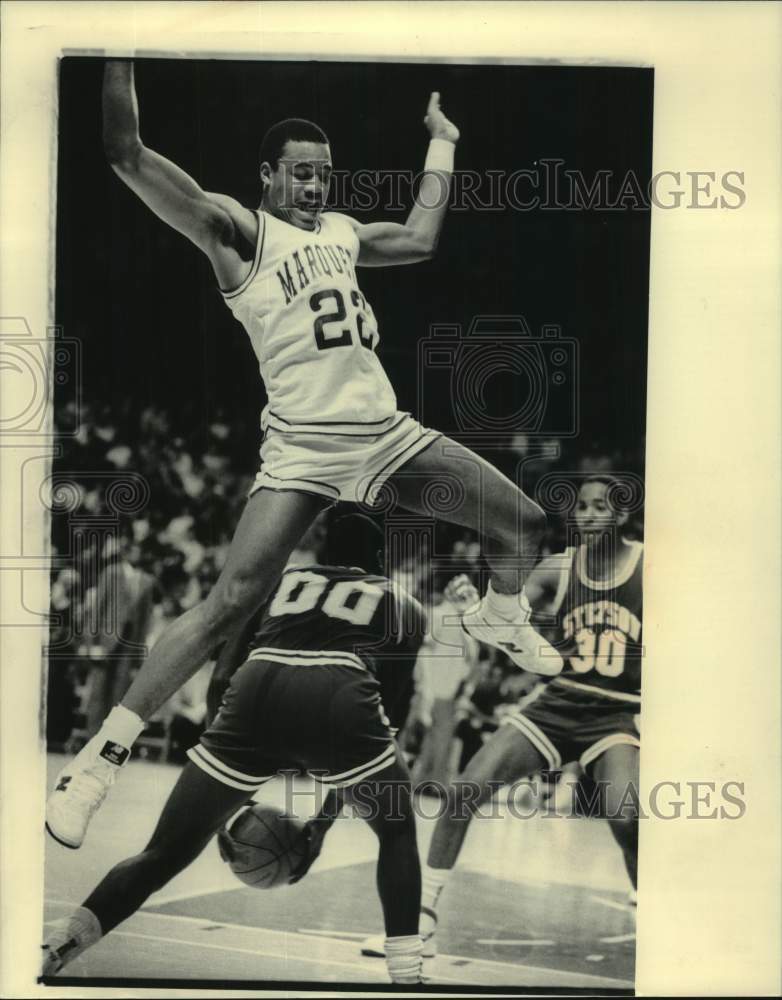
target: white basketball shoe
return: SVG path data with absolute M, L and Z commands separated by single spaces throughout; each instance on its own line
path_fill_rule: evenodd
M 110 788 L 116 780 L 120 770 L 129 757 L 129 749 L 105 740 L 100 751 L 94 737 L 60 772 L 55 781 L 55 786 L 47 801 L 46 812 L 46 828 L 50 835 L 62 845 L 71 849 L 78 849 L 82 844 L 91 818 L 103 802 Z
M 43 955 L 41 975 L 52 976 L 60 972 L 64 966 L 79 956 L 103 935 L 98 920 L 90 910 L 80 907 L 70 916 L 56 922 L 42 947 Z
M 459 610 L 463 629 L 476 640 L 501 650 L 519 669 L 545 676 L 554 676 L 560 673 L 563 667 L 563 659 L 557 651 L 531 624 L 531 609 L 525 595 L 521 595 L 516 615 L 511 619 L 505 619 L 489 606 L 487 595 L 481 599 L 475 587 L 466 575 L 460 575 L 451 580 L 445 588 L 445 597 Z

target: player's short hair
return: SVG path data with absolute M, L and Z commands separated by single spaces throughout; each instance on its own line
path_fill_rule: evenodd
M 303 141 L 329 144 L 328 138 L 323 130 L 319 126 L 308 120 L 297 118 L 290 118 L 277 123 L 269 128 L 262 140 L 260 148 L 260 163 L 267 162 L 276 170 L 287 141 Z
M 384 573 L 385 534 L 383 528 L 368 515 L 356 512 L 338 514 L 332 520 L 327 533 L 325 550 L 322 556 L 326 564 L 358 567 L 370 573 Z

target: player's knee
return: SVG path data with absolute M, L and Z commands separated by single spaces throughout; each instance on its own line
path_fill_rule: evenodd
M 465 777 L 456 780 L 449 791 L 448 798 L 448 815 L 457 820 L 467 820 L 473 817 L 480 807 L 490 799 L 495 789 L 490 781 L 478 780 Z

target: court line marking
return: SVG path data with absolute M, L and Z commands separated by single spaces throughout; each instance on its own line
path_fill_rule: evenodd
M 474 965 L 482 965 L 502 969 L 511 969 L 518 973 L 521 970 L 560 976 L 570 981 L 568 985 L 590 985 L 583 980 L 595 980 L 606 986 L 615 985 L 622 988 L 634 988 L 634 981 L 605 976 L 599 976 L 586 973 L 575 973 L 567 970 L 529 965 L 525 963 L 512 963 L 495 960 L 445 954 L 440 954 L 435 957 L 447 962 L 470 963 Z M 183 915 L 158 913 L 140 909 L 134 915 L 181 921 L 203 925 L 218 924 L 223 927 L 251 933 L 255 932 L 265 935 L 276 935 L 284 937 L 298 937 L 311 943 L 311 936 L 293 931 L 283 931 L 273 928 L 265 928 L 227 922 L 220 920 L 210 920 L 203 917 L 191 917 Z M 56 899 L 47 898 L 45 902 L 73 907 L 74 903 Z M 462 979 L 449 981 L 466 985 Z M 564 981 L 557 985 L 565 986 Z M 436 977 L 443 980 L 447 977 Z M 112 931 L 114 935 L 120 932 Z M 572 979 L 580 982 L 573 983 Z
M 493 945 L 524 946 L 552 946 L 557 944 L 555 940 L 547 939 L 477 939 L 476 944 Z
M 590 895 L 591 899 L 599 904 L 625 912 L 631 912 L 636 908 L 627 903 L 621 903 L 617 901 L 594 895 Z
M 169 937 L 162 937 L 127 931 L 112 931 L 114 935 L 154 941 L 164 946 L 168 944 L 175 944 L 203 949 L 207 949 L 246 954 L 254 956 L 263 956 L 282 960 L 287 964 L 305 963 L 358 969 L 365 974 L 370 970 L 379 971 L 377 965 L 373 966 L 368 963 L 361 963 L 331 960 L 324 958 L 299 955 L 286 960 L 279 952 L 270 952 L 255 948 L 242 948 L 234 946 L 213 944 L 208 942 L 194 941 Z
M 247 886 L 239 885 L 224 884 L 216 887 L 192 891 L 182 892 L 169 895 L 151 896 L 147 905 L 165 905 L 169 903 L 178 902 L 204 895 L 211 895 L 228 892 L 240 891 Z
M 203 949 L 217 950 L 280 959 L 280 952 L 270 952 L 255 948 L 249 949 L 182 939 L 149 935 L 136 932 L 114 930 L 110 932 L 116 937 L 127 937 L 157 942 L 161 945 L 175 944 Z M 298 963 L 302 962 L 318 965 L 326 965 L 357 969 L 363 973 L 380 971 L 380 967 L 377 962 L 359 963 L 355 962 L 330 960 L 318 957 L 308 957 L 301 954 L 290 958 L 290 963 Z M 472 983 L 442 975 L 438 975 L 426 981 L 438 983 L 450 983 L 462 986 L 477 985 Z M 365 981 L 375 981 L 382 982 L 382 980 L 361 980 Z M 53 923 L 48 920 L 45 925 Z
M 298 933 L 303 935 L 312 936 L 316 936 L 361 941 L 374 936 L 370 934 L 354 932 L 340 931 L 325 929 L 317 929 L 299 928 Z
M 627 934 L 604 937 L 599 938 L 598 940 L 603 943 L 622 943 L 636 940 L 636 933 L 629 933 Z

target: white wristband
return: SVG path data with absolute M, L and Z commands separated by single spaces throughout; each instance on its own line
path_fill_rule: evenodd
M 455 147 L 455 144 L 445 139 L 434 138 L 430 141 L 424 166 L 424 171 L 444 171 L 449 173 L 453 172 Z

